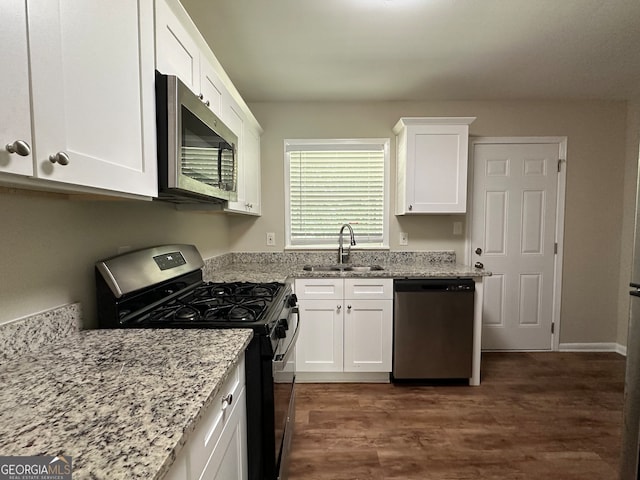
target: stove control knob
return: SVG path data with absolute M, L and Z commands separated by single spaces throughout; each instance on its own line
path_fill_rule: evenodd
M 291 294 L 288 298 L 287 303 L 289 307 L 293 307 L 296 306 L 297 302 L 297 298 L 296 294 Z
M 277 338 L 285 338 L 286 336 L 286 330 L 283 326 L 279 325 L 275 327 L 275 334 Z

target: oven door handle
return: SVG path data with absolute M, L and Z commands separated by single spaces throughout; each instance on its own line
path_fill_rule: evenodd
M 277 371 L 283 370 L 291 355 L 293 353 L 299 332 L 300 322 L 300 316 L 297 308 L 292 312 L 298 316 L 298 320 L 296 324 L 296 328 L 292 338 L 285 353 L 278 355 L 272 360 L 273 366 Z

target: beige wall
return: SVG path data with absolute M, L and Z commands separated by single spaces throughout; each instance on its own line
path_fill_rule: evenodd
M 477 120 L 471 125 L 471 134 L 477 136 L 568 136 L 568 156 L 562 317 L 560 337 L 561 343 L 615 342 L 618 337 L 620 266 L 625 174 L 626 103 L 622 102 L 492 102 L 405 102 L 363 103 L 257 103 L 249 105 L 265 131 L 262 140 L 262 188 L 263 216 L 256 219 L 230 218 L 232 248 L 236 251 L 255 251 L 282 250 L 284 245 L 283 140 L 287 138 L 317 138 L 392 137 L 392 128 L 400 116 L 476 116 Z M 436 216 L 396 217 L 390 213 L 390 244 L 392 250 L 420 250 L 453 248 L 461 258 L 464 251 L 464 237 L 451 234 L 453 221 L 464 220 L 464 216 Z M 392 138 L 391 199 L 395 194 L 395 143 Z M 265 234 L 268 230 L 276 233 L 277 247 L 265 247 Z M 399 231 L 409 232 L 409 247 L 399 247 L 397 239 Z
M 76 201 L 24 192 L 14 194 L 0 189 L 0 218 L 2 246 L 0 257 L 0 323 L 72 302 L 82 301 L 88 327 L 94 324 L 95 295 L 93 266 L 96 261 L 117 254 L 119 246 L 130 246 L 134 249 L 167 243 L 194 243 L 206 258 L 229 251 L 227 217 L 223 214 L 207 214 L 176 211 L 172 205 L 156 202 L 132 201 Z
M 623 220 L 621 240 L 621 252 L 619 288 L 618 320 L 617 333 L 617 343 L 626 346 L 629 314 L 629 283 L 631 275 L 634 224 L 635 226 L 635 213 L 639 152 L 638 146 L 640 135 L 640 101 L 630 103 L 628 108 L 627 125 L 626 159 L 623 196 Z
M 391 128 L 400 116 L 478 116 L 470 128 L 473 136 L 568 136 L 568 164 L 561 342 L 623 342 L 626 337 L 626 283 L 629 275 L 624 266 L 630 262 L 631 213 L 635 189 L 635 171 L 637 160 L 637 138 L 627 138 L 638 132 L 638 107 L 629 109 L 629 122 L 625 102 L 396 102 L 365 104 L 253 104 L 251 108 L 265 130 L 262 142 L 262 185 L 263 217 L 249 217 L 176 211 L 170 204 L 127 201 L 75 201 L 0 191 L 0 220 L 3 251 L 0 257 L 0 323 L 74 301 L 82 301 L 91 325 L 93 316 L 93 262 L 116 253 L 119 246 L 126 245 L 136 248 L 171 242 L 195 243 L 206 258 L 229 251 L 266 251 L 265 232 L 276 232 L 277 245 L 273 250 L 282 250 L 284 233 L 283 138 L 343 137 L 392 137 Z M 390 214 L 391 249 L 425 250 L 454 248 L 461 257 L 464 252 L 464 237 L 451 234 L 453 221 L 464 221 L 464 216 L 424 216 L 399 218 Z M 395 193 L 395 144 L 392 138 L 391 198 Z M 397 239 L 399 231 L 409 231 L 409 247 L 399 247 Z

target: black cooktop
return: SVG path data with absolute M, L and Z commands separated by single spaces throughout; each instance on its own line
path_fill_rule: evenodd
M 276 283 L 254 283 L 246 282 L 218 283 L 206 282 L 183 295 L 146 312 L 138 318 L 131 321 L 139 327 L 192 327 L 201 328 L 226 326 L 230 327 L 237 326 L 246 327 L 255 324 L 263 324 L 271 321 L 268 314 L 269 309 L 284 288 L 284 284 Z

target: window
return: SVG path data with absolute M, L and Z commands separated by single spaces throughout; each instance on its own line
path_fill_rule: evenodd
M 354 230 L 358 246 L 388 247 L 387 206 L 388 189 L 389 139 L 356 139 L 351 140 L 285 140 L 285 154 L 287 237 L 287 246 L 306 246 L 321 247 L 327 245 L 334 247 L 337 243 L 339 231 L 343 224 L 350 223 Z

